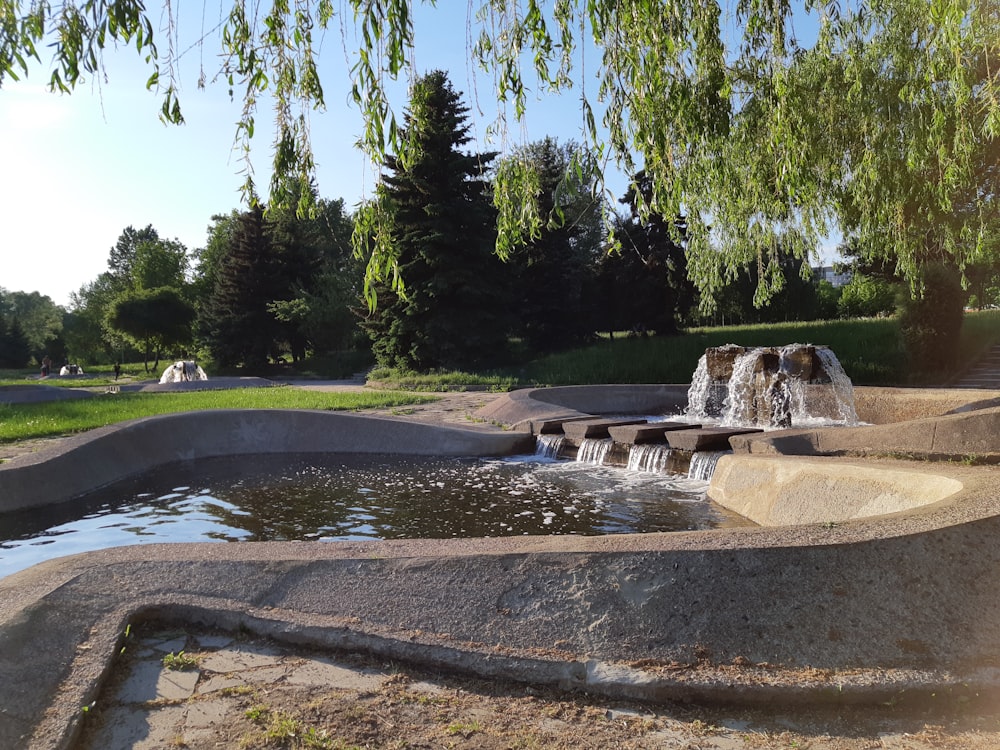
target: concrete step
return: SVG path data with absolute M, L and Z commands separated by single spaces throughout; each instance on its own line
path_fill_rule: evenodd
M 645 418 L 615 420 L 603 419 L 595 419 L 566 422 L 563 425 L 563 431 L 567 438 L 578 441 L 584 439 L 599 439 L 609 437 L 609 427 L 639 424 L 646 424 Z

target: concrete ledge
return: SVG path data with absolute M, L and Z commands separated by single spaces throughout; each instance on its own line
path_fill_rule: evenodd
M 706 451 L 729 450 L 731 446 L 731 439 L 740 436 L 758 433 L 763 431 L 755 428 L 713 427 L 680 430 L 673 430 L 665 433 L 667 441 L 671 448 L 689 451 Z
M 476 415 L 492 421 L 533 429 L 533 423 L 548 419 L 586 415 L 665 414 L 678 414 L 687 403 L 688 385 L 597 385 L 593 386 L 563 386 L 517 390 L 501 396 L 495 401 L 479 410 Z
M 644 419 L 591 419 L 589 420 L 576 420 L 563 422 L 563 431 L 567 438 L 577 441 L 585 439 L 597 439 L 606 438 L 610 436 L 609 428 L 646 424 Z
M 733 437 L 731 444 L 737 453 L 780 455 L 890 455 L 934 458 L 943 457 L 995 460 L 1000 459 L 1000 406 L 931 418 L 927 418 L 896 424 L 867 426 L 855 428 L 837 428 L 775 431 L 763 434 Z
M 170 463 L 215 456 L 273 453 L 391 453 L 415 455 L 504 455 L 534 451 L 534 439 L 524 433 L 476 431 L 336 412 L 264 409 L 258 410 L 209 410 L 144 418 L 85 433 L 60 444 L 58 450 L 20 456 L 0 466 L 0 512 L 64 502 L 112 483 Z
M 712 478 L 708 494 L 713 501 L 763 526 L 836 523 L 913 510 L 954 497 L 964 488 L 961 481 L 937 472 L 930 467 L 898 469 L 879 465 L 824 461 L 794 457 L 727 456 L 721 457 Z
M 921 388 L 896 388 L 855 386 L 854 393 L 857 416 L 862 422 L 878 425 L 896 423 L 943 415 L 964 409 L 977 403 L 987 405 L 1000 395 L 997 391 L 969 389 Z

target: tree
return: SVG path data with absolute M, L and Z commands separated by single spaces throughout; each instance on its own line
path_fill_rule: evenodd
M 0 366 L 10 368 L 20 369 L 27 366 L 32 356 L 28 339 L 17 317 L 12 318 L 8 326 L 4 319 L 4 315 L 0 314 Z
M 133 226 L 129 225 L 124 230 L 110 250 L 108 260 L 108 272 L 119 290 L 135 287 L 134 270 L 140 246 L 146 243 L 154 243 L 159 241 L 159 235 L 156 229 L 149 225 L 140 230 L 136 230 Z
M 621 246 L 618 251 L 605 254 L 599 261 L 598 283 L 601 291 L 602 328 L 607 330 L 652 331 L 662 335 L 673 335 L 685 321 L 696 302 L 696 291 L 688 276 L 684 243 L 685 225 L 683 218 L 676 219 L 672 224 L 662 215 L 651 213 L 644 218 L 640 214 L 637 192 L 645 192 L 648 197 L 651 186 L 646 172 L 640 172 L 634 177 L 632 186 L 620 202 L 629 207 L 629 217 L 615 217 L 615 233 Z
M 189 266 L 187 248 L 177 240 L 164 240 L 156 239 L 142 241 L 136 246 L 131 266 L 131 287 L 136 290 L 147 290 L 168 287 L 183 291 L 188 283 L 186 277 Z
M 309 268 L 309 272 L 294 280 L 291 299 L 273 301 L 269 307 L 277 319 L 290 325 L 290 337 L 299 340 L 315 352 L 325 353 L 352 348 L 356 343 L 359 331 L 358 321 L 354 311 L 361 289 L 364 268 L 354 256 L 351 244 L 353 221 L 344 208 L 344 201 L 319 199 L 315 217 L 300 221 L 302 241 L 316 253 L 317 263 Z
M 142 289 L 117 297 L 111 305 L 108 315 L 108 325 L 127 338 L 143 351 L 144 370 L 150 372 L 148 362 L 151 356 L 154 360 L 153 367 L 154 371 L 158 368 L 161 352 L 190 343 L 192 339 L 192 328 L 195 317 L 195 309 L 191 303 L 183 299 L 177 289 L 170 287 L 162 287 L 153 289 Z
M 785 283 L 778 247 L 803 261 L 821 236 L 835 229 L 858 239 L 867 255 L 894 260 L 915 289 L 924 264 L 945 260 L 959 268 L 979 258 L 984 230 L 996 208 L 995 171 L 986 169 L 1000 133 L 1000 82 L 995 63 L 1000 42 L 1000 6 L 990 0 L 888 0 L 876 3 L 734 3 L 732 16 L 720 1 L 680 0 L 668 4 L 591 0 L 564 0 L 545 8 L 535 0 L 500 0 L 486 4 L 471 22 L 482 32 L 473 52 L 493 76 L 497 98 L 523 116 L 531 90 L 521 65 L 533 67 L 538 91 L 563 90 L 582 80 L 587 41 L 601 50 L 597 99 L 606 105 L 602 131 L 592 110 L 593 93 L 580 87 L 585 142 L 601 161 L 613 156 L 630 175 L 643 163 L 655 189 L 641 211 L 687 217 L 689 271 L 701 289 L 704 306 L 741 269 L 757 266 L 757 303 L 762 303 Z M 222 34 L 222 81 L 243 89 L 244 113 L 236 128 L 245 140 L 253 133 L 257 99 L 269 86 L 277 101 L 272 206 L 306 201 L 312 167 L 306 113 L 324 102 L 312 33 L 336 17 L 334 5 L 323 0 L 266 5 L 259 11 L 241 0 L 234 0 Z M 173 39 L 164 55 L 153 42 L 160 11 L 122 0 L 101 0 L 55 8 L 50 1 L 1 0 L 0 79 L 26 73 L 46 38 L 58 38 L 49 81 L 53 89 L 67 91 L 100 68 L 103 45 L 126 43 L 151 61 L 151 87 L 164 80 L 163 118 L 182 121 L 175 80 L 177 59 L 190 44 Z M 409 75 L 414 45 L 412 11 L 416 0 L 351 0 L 339 23 L 354 23 L 361 46 L 352 71 L 352 96 L 368 123 L 360 141 L 378 164 L 391 152 L 407 164 L 418 146 L 403 136 L 387 97 L 391 79 Z M 511 169 L 498 175 L 499 247 L 533 235 L 540 226 L 532 190 L 538 178 L 527 169 Z M 369 273 L 386 282 L 397 278 L 399 267 L 386 231 L 378 231 Z M 793 10 L 818 22 L 818 37 L 808 45 L 794 34 Z M 175 3 L 163 3 L 167 29 L 180 29 Z
M 533 351 L 546 352 L 579 344 L 591 336 L 595 328 L 595 309 L 602 301 L 585 297 L 586 292 L 592 292 L 596 265 L 604 243 L 602 214 L 603 204 L 594 197 L 593 182 L 589 174 L 582 180 L 569 168 L 574 159 L 585 158 L 574 143 L 560 145 L 551 137 L 521 148 L 512 158 L 527 163 L 539 176 L 539 187 L 536 197 L 537 213 L 548 219 L 531 240 L 507 254 L 513 286 L 510 297 L 519 318 L 517 332 Z
M 280 324 L 268 309 L 268 303 L 282 297 L 279 268 L 262 207 L 258 206 L 238 216 L 231 229 L 230 244 L 219 259 L 212 289 L 200 308 L 199 329 L 216 361 L 223 366 L 263 367 L 275 351 L 275 343 L 281 336 Z
M 5 315 L 10 322 L 16 321 L 21 335 L 23 335 L 29 350 L 29 360 L 33 355 L 39 362 L 53 342 L 61 335 L 63 326 L 62 322 L 63 314 L 62 308 L 55 304 L 51 298 L 36 291 L 29 293 L 19 291 L 9 292 L 0 287 L 0 315 Z
M 963 305 L 965 296 L 961 287 L 958 273 L 954 269 L 942 264 L 931 264 L 923 269 L 919 294 L 905 300 L 899 314 L 900 333 L 909 358 L 912 369 L 925 372 L 943 372 L 954 366 L 956 353 L 959 347 L 959 336 L 963 322 Z
M 362 324 L 372 339 L 374 352 L 382 365 L 422 371 L 438 368 L 474 368 L 496 362 L 505 350 L 508 327 L 503 297 L 496 281 L 502 269 L 494 254 L 493 211 L 486 196 L 485 171 L 494 154 L 463 153 L 460 149 L 470 141 L 466 108 L 443 72 L 437 70 L 415 80 L 402 134 L 410 145 L 408 159 L 388 156 L 380 187 L 380 199 L 390 207 L 394 259 L 406 281 L 405 290 L 396 292 L 383 287 L 380 305 Z

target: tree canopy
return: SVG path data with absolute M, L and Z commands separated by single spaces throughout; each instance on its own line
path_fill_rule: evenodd
M 686 217 L 688 267 L 706 302 L 735 275 L 756 265 L 759 303 L 783 287 L 782 252 L 804 261 L 821 237 L 838 230 L 870 257 L 888 259 L 915 285 L 923 266 L 941 260 L 961 269 L 988 253 L 996 212 L 996 158 L 1000 121 L 1000 5 L 994 0 L 808 0 L 793 2 L 682 0 L 662 4 L 635 0 L 484 0 L 468 21 L 478 36 L 472 51 L 494 83 L 496 97 L 520 117 L 528 107 L 529 93 L 579 88 L 582 116 L 581 147 L 596 158 L 573 161 L 573 170 L 594 170 L 614 158 L 628 175 L 644 169 L 654 187 L 640 212 Z M 359 40 L 351 68 L 353 98 L 368 124 L 360 142 L 378 165 L 391 153 L 407 164 L 411 150 L 389 102 L 387 81 L 412 75 L 415 0 L 283 0 L 262 6 L 233 0 L 221 34 L 223 81 L 242 95 L 245 110 L 237 127 L 244 138 L 253 136 L 257 98 L 267 89 L 275 95 L 277 128 L 270 202 L 276 207 L 298 201 L 304 209 L 313 170 L 307 112 L 325 101 L 316 61 L 321 30 L 337 22 Z M 30 59 L 52 42 L 51 88 L 68 92 L 84 74 L 101 71 L 101 49 L 114 44 L 130 44 L 152 67 L 148 85 L 163 90 L 162 118 L 176 123 L 182 119 L 175 78 L 178 58 L 194 40 L 155 39 L 153 18 L 165 12 L 169 30 L 179 29 L 178 4 L 149 9 L 135 0 L 90 0 L 64 5 L 47 0 L 0 0 L 0 81 L 28 73 Z M 541 225 L 533 198 L 539 176 L 517 159 L 498 168 L 496 191 L 500 251 L 532 238 Z M 392 279 L 397 271 L 390 249 L 377 241 L 367 245 L 383 255 L 369 265 L 369 274 Z M 455 12 L 450 2 L 434 12 Z

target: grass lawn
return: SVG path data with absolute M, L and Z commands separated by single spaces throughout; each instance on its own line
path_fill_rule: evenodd
M 76 433 L 144 416 L 210 409 L 295 409 L 354 410 L 368 408 L 383 408 L 436 400 L 434 396 L 388 391 L 342 392 L 315 392 L 286 387 L 271 387 L 208 391 L 103 394 L 90 398 L 27 404 L 0 404 L 0 442 L 6 442 Z

